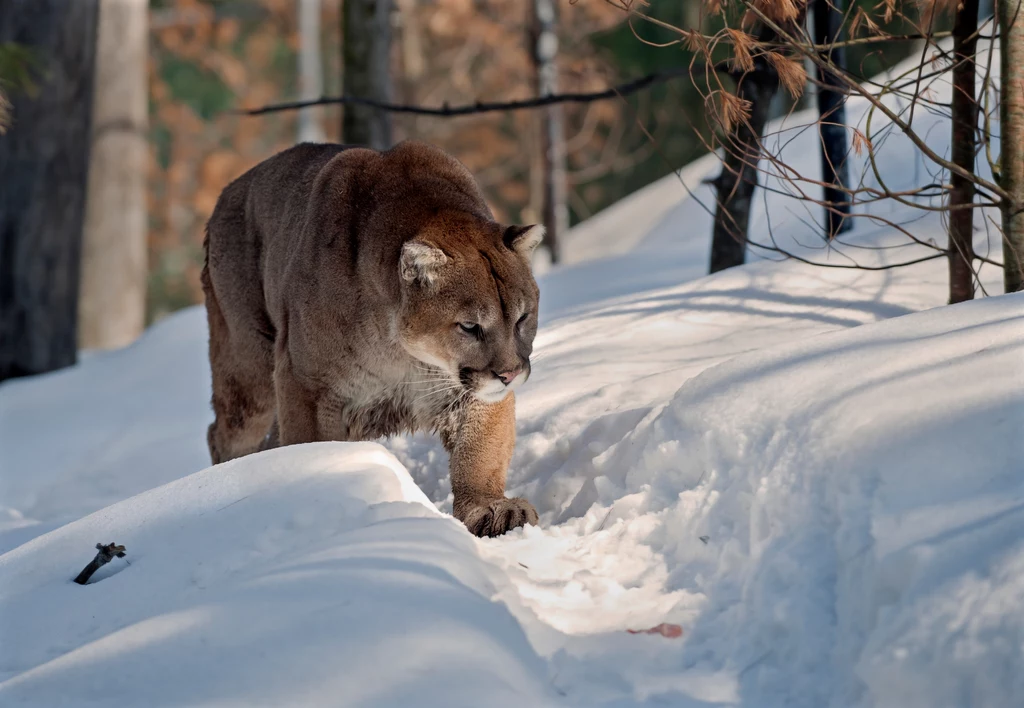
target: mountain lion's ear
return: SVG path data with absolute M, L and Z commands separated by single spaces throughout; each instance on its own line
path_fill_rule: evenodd
M 428 242 L 416 240 L 410 240 L 403 245 L 400 260 L 400 275 L 403 280 L 410 283 L 415 282 L 428 286 L 434 283 L 443 267 L 447 264 L 448 258 L 442 250 Z
M 533 252 L 543 239 L 545 232 L 545 228 L 542 224 L 527 226 L 511 226 L 506 229 L 503 240 L 506 246 L 513 250 L 528 260 Z

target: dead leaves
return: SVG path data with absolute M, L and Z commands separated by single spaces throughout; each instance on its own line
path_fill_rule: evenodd
M 733 62 L 741 71 L 746 72 L 754 71 L 754 63 L 751 51 L 755 46 L 755 41 L 754 37 L 740 30 L 726 28 L 726 32 L 734 50 Z
M 849 32 L 850 36 L 855 36 L 862 27 L 866 30 L 866 34 L 870 36 L 879 36 L 884 32 L 879 25 L 865 12 L 863 8 L 858 8 L 849 26 Z
M 775 52 L 766 52 L 765 57 L 775 70 L 782 85 L 794 100 L 803 94 L 807 79 L 806 71 L 803 64 L 797 59 Z
M 853 128 L 852 147 L 856 155 L 860 156 L 866 147 L 869 152 L 873 149 L 871 143 L 868 137 L 857 128 Z
M 779 24 L 786 24 L 797 21 L 806 5 L 805 0 L 755 0 L 750 4 L 768 18 Z
M 725 132 L 730 133 L 741 123 L 749 120 L 752 107 L 751 102 L 740 98 L 724 90 L 715 90 L 708 94 L 705 100 L 705 107 L 709 114 L 717 120 Z

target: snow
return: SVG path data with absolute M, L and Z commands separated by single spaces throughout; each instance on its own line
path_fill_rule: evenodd
M 493 705 L 543 705 L 550 696 L 543 665 L 505 606 L 488 601 L 493 589 L 469 535 L 453 519 L 441 517 L 393 457 L 376 444 L 322 443 L 233 462 L 199 472 L 118 503 L 36 539 L 0 557 L 5 636 L 19 639 L 0 648 L 5 705 L 329 705 L 343 699 L 349 705 L 413 705 L 425 691 L 447 704 L 470 705 L 485 691 Z M 65 570 L 83 562 L 82 538 L 126 539 L 131 565 L 114 560 L 91 585 L 69 585 Z
M 542 522 L 497 539 L 474 539 L 452 518 L 446 456 L 438 442 L 424 435 L 360 444 L 325 443 L 274 450 L 208 469 L 205 445 L 209 393 L 204 312 L 195 307 L 165 319 L 126 350 L 89 354 L 77 367 L 0 386 L 0 699 L 2 705 L 322 705 L 833 706 L 837 707 L 1004 706 L 1024 704 L 1024 443 L 1024 293 L 946 307 L 946 261 L 875 271 L 812 267 L 759 250 L 748 265 L 705 278 L 711 219 L 701 205 L 718 161 L 712 155 L 585 222 L 565 241 L 568 264 L 541 277 L 543 311 L 532 376 L 518 400 L 518 440 L 508 490 L 536 503 Z M 886 224 L 862 220 L 841 248 L 824 248 L 799 205 L 781 193 L 764 193 L 750 232 L 818 262 L 886 264 L 930 254 Z M 930 180 L 910 143 L 893 134 L 882 153 L 886 179 L 901 185 Z M 786 158 L 809 175 L 817 169 L 816 137 L 794 115 L 780 126 Z M 96 541 L 127 545 L 128 556 L 105 567 L 84 588 L 69 581 L 92 557 Z M 886 214 L 923 238 L 945 243 L 938 216 L 911 222 L 911 211 L 887 208 Z M 949 150 L 942 120 L 923 111 L 916 118 L 936 151 Z M 682 638 L 627 633 L 666 623 L 682 626 Z M 1000 250 L 978 214 L 978 248 Z M 996 269 L 984 268 L 981 281 L 989 293 L 1000 292 Z M 863 121 L 864 108 L 854 100 L 850 114 Z
M 546 538 L 530 537 L 493 550 L 517 579 L 520 593 L 542 621 L 572 633 L 670 621 L 686 627 L 687 641 L 664 669 L 646 669 L 635 685 L 688 685 L 688 674 L 715 675 L 725 693 L 751 705 L 1012 705 L 1024 692 L 1018 668 L 1024 660 L 1024 487 L 1016 438 L 1024 428 L 1024 297 L 1012 295 L 807 339 L 735 358 L 689 379 L 663 408 L 650 415 L 595 459 L 581 489 L 587 511 L 553 530 L 560 553 L 554 555 Z
M 0 553 L 31 538 L 104 507 L 208 466 L 209 459 L 204 435 L 210 414 L 210 377 L 206 349 L 207 335 L 203 314 L 194 310 L 168 317 L 133 344 L 121 350 L 86 356 L 80 365 L 27 380 L 10 380 L 0 390 L 0 450 L 6 451 L 0 461 Z

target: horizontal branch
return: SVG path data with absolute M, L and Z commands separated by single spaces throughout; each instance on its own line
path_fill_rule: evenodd
M 446 103 L 439 107 L 428 107 L 416 105 L 390 103 L 362 97 L 346 95 L 299 101 L 286 102 L 250 109 L 239 109 L 232 113 L 252 116 L 324 105 L 362 105 L 389 112 L 433 116 L 447 117 L 538 108 L 555 104 L 574 103 L 586 103 L 628 96 L 654 85 L 689 75 L 694 68 L 687 66 L 654 72 L 622 84 L 600 91 L 576 93 L 559 93 L 516 101 L 492 102 L 478 102 L 457 106 L 450 106 Z M 725 64 L 715 67 L 715 71 L 727 71 Z
M 838 48 L 902 41 L 909 42 L 922 40 L 930 42 L 952 36 L 952 31 L 937 31 L 929 34 L 905 34 L 899 35 L 883 34 L 872 36 L 859 37 L 820 44 L 801 42 L 788 43 L 784 42 L 768 42 L 764 44 L 773 48 L 782 49 L 788 49 L 797 44 L 809 50 L 828 53 Z

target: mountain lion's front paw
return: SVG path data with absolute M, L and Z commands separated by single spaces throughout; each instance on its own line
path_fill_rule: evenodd
M 499 536 L 512 529 L 529 524 L 538 524 L 538 515 L 534 507 L 527 500 L 520 498 L 504 498 L 473 508 L 468 512 L 463 520 L 469 531 L 479 537 L 488 536 L 492 537 Z

